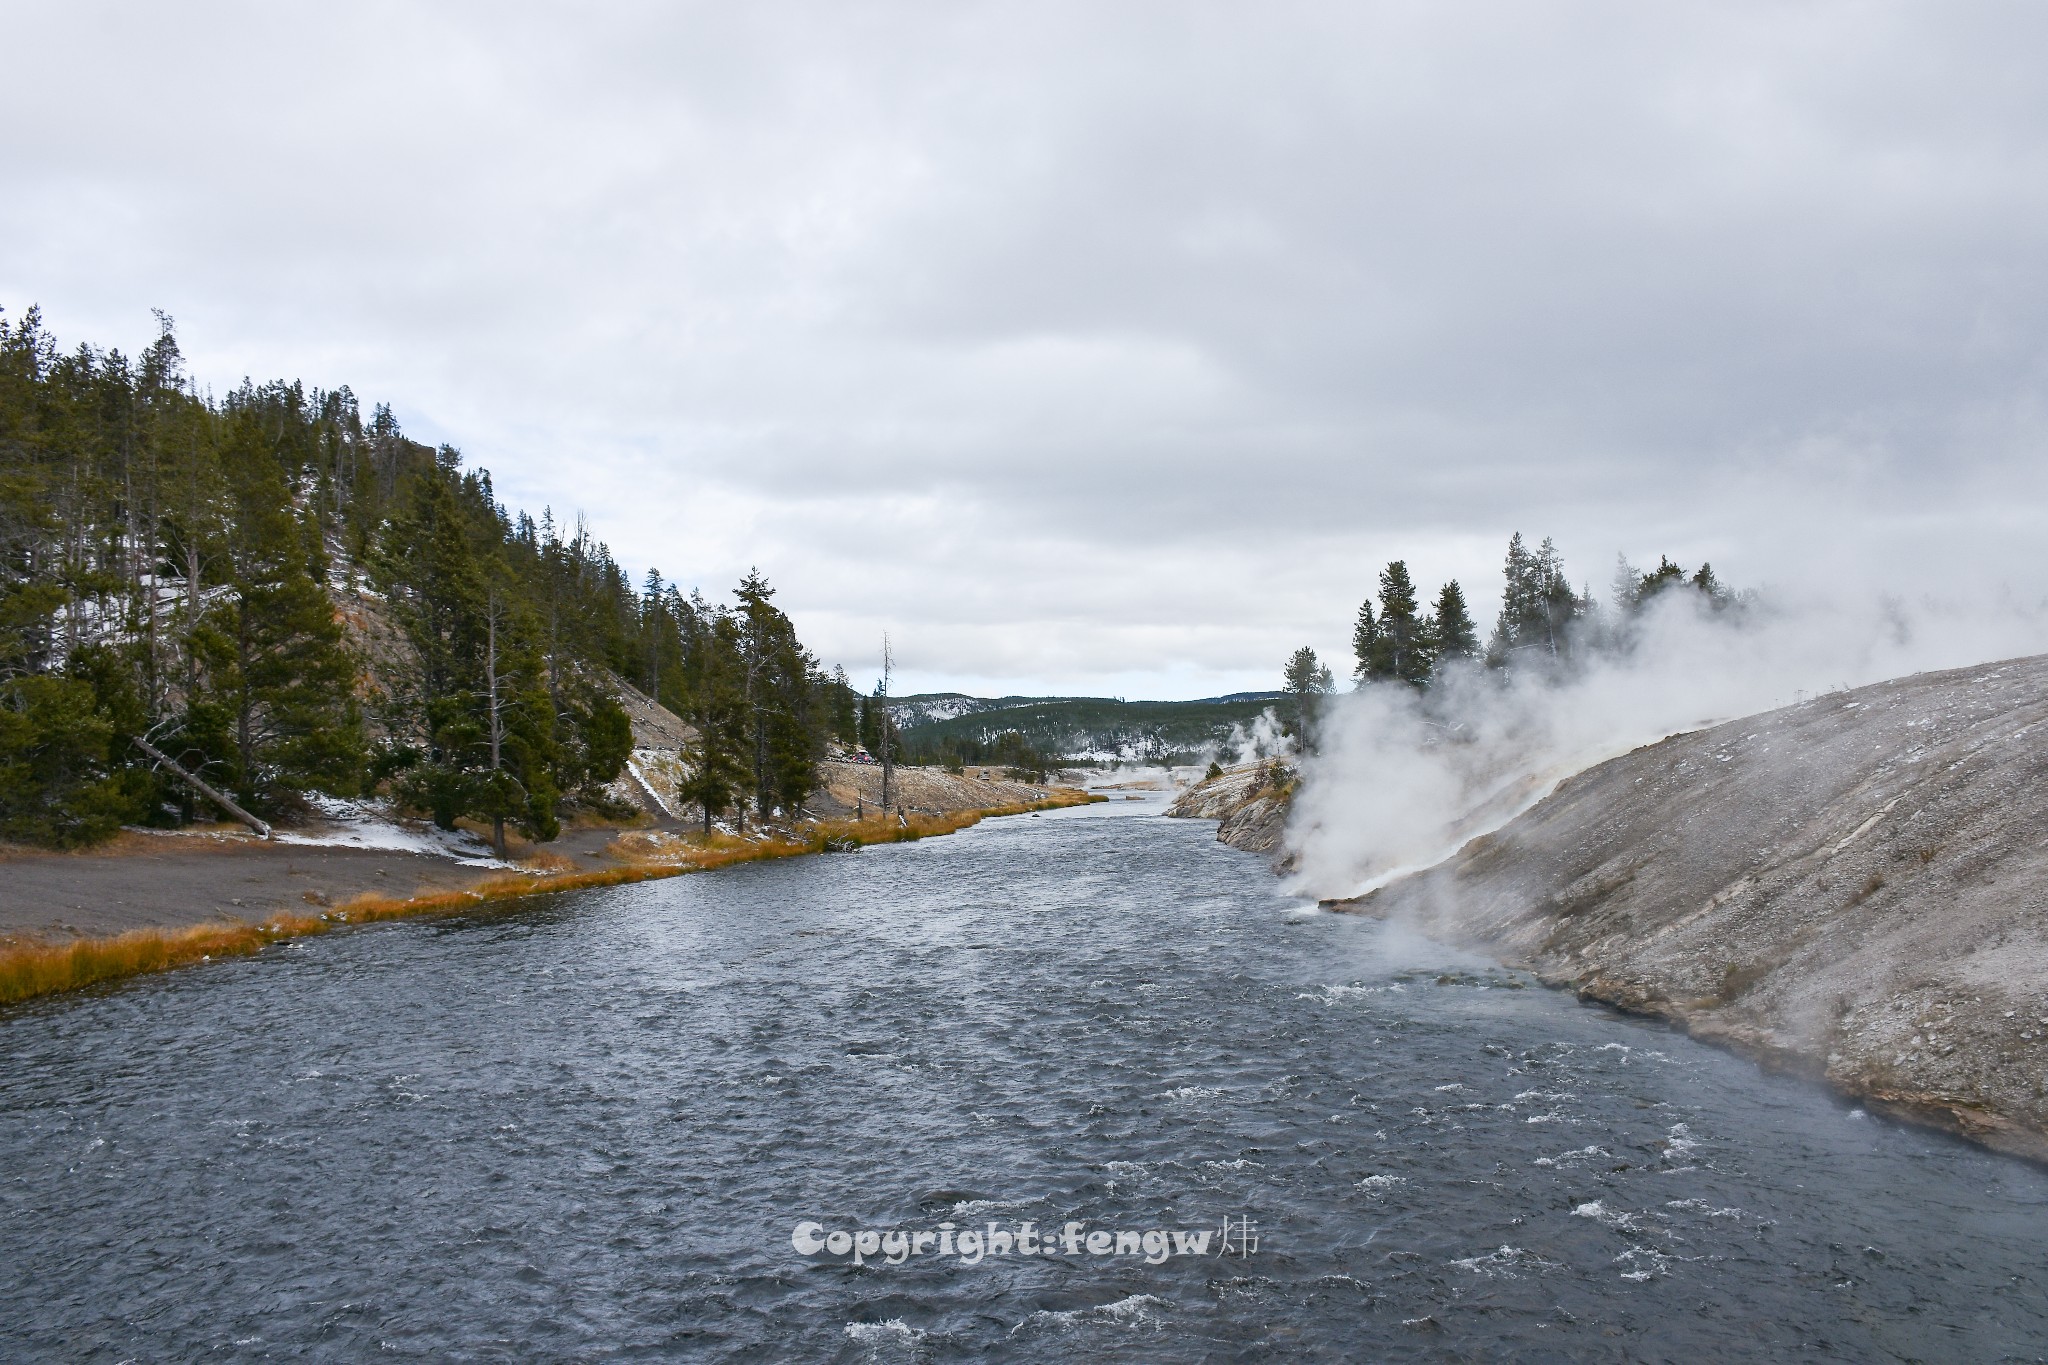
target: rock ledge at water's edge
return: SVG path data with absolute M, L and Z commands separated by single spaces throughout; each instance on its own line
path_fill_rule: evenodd
M 2048 1160 L 2048 656 L 1897 679 L 1664 740 L 1580 773 L 1523 815 L 1435 867 L 1333 908 L 1402 919 L 1439 940 L 1482 949 L 1592 1000 L 1672 1020 L 1694 1034 L 1827 1082 L 1883 1111 L 1944 1127 L 2002 1150 Z
M 1188 788 L 1163 812 L 1170 817 L 1219 820 L 1218 840 L 1243 851 L 1270 854 L 1280 853 L 1295 783 L 1295 772 L 1276 761 L 1260 761 L 1235 766 Z M 1284 865 L 1284 855 L 1275 865 Z

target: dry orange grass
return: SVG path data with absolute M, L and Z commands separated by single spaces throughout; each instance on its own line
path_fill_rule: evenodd
M 470 910 L 483 903 L 541 893 L 626 884 L 748 862 L 950 834 L 989 817 L 1014 815 L 1107 800 L 1100 796 L 1070 790 L 1036 803 L 933 815 L 824 822 L 754 838 L 714 834 L 709 838 L 651 837 L 654 832 L 633 832 L 614 840 L 609 850 L 627 865 L 576 872 L 573 861 L 547 852 L 525 860 L 530 873 L 499 875 L 466 888 L 409 897 L 359 896 L 317 916 L 278 913 L 257 924 L 207 923 L 178 929 L 138 929 L 116 936 L 59 942 L 29 941 L 0 946 L 0 1005 L 205 961 L 256 953 L 268 944 L 325 933 L 352 924 Z

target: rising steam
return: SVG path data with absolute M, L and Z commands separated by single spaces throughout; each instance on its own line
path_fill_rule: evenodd
M 1228 736 L 1218 743 L 1205 747 L 1200 757 L 1202 764 L 1214 760 L 1228 767 L 1292 756 L 1295 750 L 1294 738 L 1284 733 L 1273 708 L 1268 707 L 1248 725 L 1234 722 Z
M 1355 895 L 1448 857 L 1472 837 L 1503 825 L 1575 772 L 1669 735 L 1890 677 L 2035 653 L 2048 649 L 2048 613 L 2011 604 L 1969 611 L 1931 605 L 1911 609 L 1891 598 L 1858 606 L 1773 601 L 1734 619 L 1704 611 L 1696 594 L 1673 592 L 1647 604 L 1633 650 L 1596 654 L 1561 672 L 1531 666 L 1502 675 L 1471 666 L 1450 670 L 1424 694 L 1398 683 L 1379 683 L 1329 701 L 1316 752 L 1307 756 L 1287 839 L 1297 863 L 1294 890 L 1317 896 Z

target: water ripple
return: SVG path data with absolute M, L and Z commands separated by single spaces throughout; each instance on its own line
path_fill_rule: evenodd
M 1208 826 L 1096 809 L 980 826 L 954 838 L 563 896 L 457 920 L 373 927 L 0 1016 L 0 1359 L 563 1359 L 824 1360 L 1308 1358 L 2038 1358 L 2048 1349 L 2048 1302 L 2037 1244 L 2048 1186 L 2040 1170 L 1878 1120 L 1651 1024 L 1589 1008 L 1472 960 L 1340 915 L 1298 915 L 1258 860 L 1215 845 Z M 801 1219 L 843 1229 L 1206 1229 L 1208 1250 L 1159 1260 L 1086 1251 L 886 1260 L 799 1256 L 790 1239 Z

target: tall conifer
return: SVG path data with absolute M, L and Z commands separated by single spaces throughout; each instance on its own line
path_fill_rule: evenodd
M 1437 660 L 1472 659 L 1479 651 L 1477 628 L 1470 615 L 1460 584 L 1452 579 L 1439 592 L 1430 625 L 1432 640 Z
M 1431 662 L 1428 637 L 1420 614 L 1417 593 L 1404 561 L 1393 561 L 1379 574 L 1380 606 L 1378 637 L 1373 655 L 1372 676 L 1377 679 L 1393 679 L 1420 686 L 1428 681 Z

